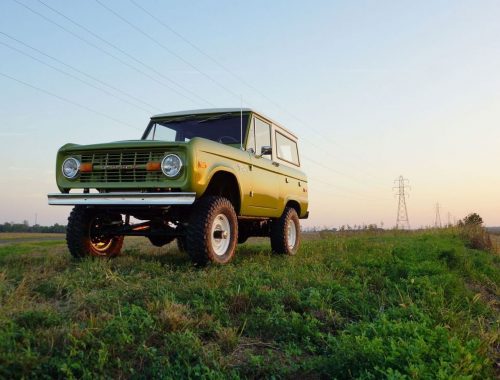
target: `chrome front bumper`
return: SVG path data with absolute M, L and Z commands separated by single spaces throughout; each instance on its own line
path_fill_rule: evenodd
M 157 193 L 149 193 L 121 192 L 119 193 L 56 193 L 48 194 L 48 205 L 77 205 L 130 206 L 157 206 L 180 205 L 189 205 L 194 204 L 196 193 L 192 192 L 179 192 Z

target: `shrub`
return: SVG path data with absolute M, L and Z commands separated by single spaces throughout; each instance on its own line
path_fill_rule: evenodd
M 476 213 L 471 213 L 458 223 L 460 231 L 460 235 L 463 240 L 465 244 L 468 248 L 477 249 L 488 251 L 493 251 L 493 245 L 490 236 L 486 230 L 483 226 L 483 219 Z

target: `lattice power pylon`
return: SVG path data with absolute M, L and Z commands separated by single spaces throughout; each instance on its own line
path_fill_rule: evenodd
M 399 176 L 394 182 L 398 186 L 394 186 L 393 189 L 397 190 L 398 201 L 398 205 L 396 225 L 396 229 L 410 229 L 410 226 L 406 202 L 406 198 L 408 194 L 405 189 L 410 189 L 409 182 L 408 180 L 403 178 L 403 176 Z

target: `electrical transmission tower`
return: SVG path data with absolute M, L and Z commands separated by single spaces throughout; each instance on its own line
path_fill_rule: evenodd
M 440 207 L 439 203 L 436 203 L 436 209 L 435 222 L 434 227 L 437 228 L 441 228 L 442 226 L 440 214 Z
M 408 180 L 403 178 L 403 176 L 400 176 L 393 182 L 398 185 L 392 188 L 397 190 L 396 196 L 397 194 L 398 198 L 398 205 L 396 227 L 398 229 L 410 229 L 410 227 L 407 209 L 406 202 L 406 198 L 408 195 L 405 191 L 406 189 L 410 189 Z

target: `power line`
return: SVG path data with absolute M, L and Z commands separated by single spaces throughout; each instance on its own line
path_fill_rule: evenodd
M 132 4 L 141 10 L 166 29 L 174 34 L 201 54 L 207 58 L 233 77 L 274 105 L 283 111 L 295 120 L 307 128 L 312 130 L 324 139 L 324 134 L 312 128 L 286 108 L 268 96 L 259 89 L 231 70 L 217 59 L 205 51 L 164 21 L 156 16 L 134 0 L 129 0 Z M 342 145 L 328 139 L 334 145 L 340 146 Z M 174 53 L 174 55 L 185 62 L 186 60 Z M 365 174 L 371 176 L 370 172 Z M 360 170 L 359 166 L 357 170 Z M 361 171 L 365 171 L 362 168 Z M 234 94 L 231 90 L 230 92 Z M 316 144 L 311 144 L 316 146 Z
M 409 187 L 408 182 L 410 182 L 401 175 L 393 182 L 398 185 L 392 188 L 397 190 L 396 194 L 398 197 L 398 204 L 396 224 L 396 228 L 410 229 L 410 225 L 408 215 L 406 201 L 406 197 L 409 195 L 404 191 Z
M 0 31 L 0 34 L 40 54 L 82 75 L 113 90 L 126 96 L 142 104 L 150 107 L 153 109 L 158 109 L 160 108 L 149 103 L 145 102 L 141 99 L 122 90 L 110 84 L 71 65 L 62 61 L 61 60 L 38 49 L 4 32 Z
M 308 176 L 308 183 L 312 181 L 313 182 L 317 182 L 322 184 L 328 186 L 330 190 L 333 188 L 342 191 L 346 192 L 352 197 L 353 194 L 359 196 L 357 197 L 361 196 L 364 200 L 371 200 L 375 199 L 379 200 L 388 201 L 388 199 L 382 198 L 370 198 L 366 196 L 367 194 L 356 191 L 353 191 L 352 189 L 341 186 L 337 184 L 333 184 L 330 182 L 314 177 Z
M 108 7 L 103 4 L 98 0 L 96 0 L 97 3 L 136 30 L 160 46 L 168 52 L 176 57 L 221 87 L 233 95 L 238 96 L 237 94 L 218 82 L 209 75 L 203 72 L 190 62 L 171 50 L 138 27 L 133 24 Z M 142 71 L 131 65 L 130 65 L 114 55 L 104 50 L 73 32 L 29 7 L 17 0 L 12 0 L 51 23 L 57 26 L 66 32 L 104 53 L 133 69 L 154 80 L 155 79 Z M 99 36 L 95 33 L 53 8 L 49 6 L 42 1 L 37 0 L 43 5 L 89 33 L 95 37 L 116 49 L 130 58 L 142 63 L 142 61 L 139 61 L 132 56 L 113 44 Z M 145 65 L 150 69 L 154 70 L 149 65 Z M 168 88 L 173 90 L 169 85 Z M 354 178 L 352 175 L 348 177 Z M 182 96 L 186 97 L 185 95 L 181 94 Z M 192 100 L 191 98 L 187 97 L 188 99 Z M 328 170 L 332 170 L 330 167 Z
M 100 5 L 109 12 L 146 37 L 168 52 L 200 73 L 236 97 L 237 94 L 217 81 L 209 75 L 202 71 L 190 62 L 170 49 L 137 26 L 98 0 L 94 0 Z M 61 12 L 48 5 L 41 0 L 37 1 L 44 6 L 63 17 L 72 23 L 106 44 L 121 52 L 121 53 L 161 75 L 162 74 L 142 62 L 110 42 L 101 37 L 84 26 L 65 15 Z M 231 71 L 221 64 L 217 63 L 224 68 L 223 69 L 232 73 Z M 321 149 L 321 147 L 311 142 L 309 143 Z M 240 81 L 243 79 L 233 74 Z M 196 47 L 197 50 L 202 51 L 200 48 Z M 194 47 L 197 46 L 191 43 L 189 43 Z M 355 178 L 352 176 L 346 175 L 351 178 Z M 185 41 L 189 41 L 187 39 L 183 38 Z M 210 56 L 208 54 L 204 53 L 206 56 Z M 307 138 L 303 140 L 309 141 Z M 211 59 L 216 61 L 215 59 L 211 58 Z M 333 170 L 329 168 L 329 170 L 335 171 Z M 167 27 L 166 24 L 163 26 Z
M 167 52 L 173 56 L 177 58 L 196 71 L 208 79 L 219 87 L 231 94 L 235 97 L 239 99 L 240 95 L 221 83 L 205 72 L 200 69 L 189 61 L 169 48 L 136 25 L 118 13 L 108 6 L 103 4 L 100 0 L 95 0 L 98 4 L 119 19 L 153 42 Z
M 197 101 L 175 89 L 161 81 L 160 81 L 142 70 L 126 62 L 115 55 L 105 50 L 84 38 L 73 32 L 63 26 L 23 3 L 18 0 L 12 0 L 21 6 L 27 9 L 31 12 L 37 15 L 48 22 L 56 26 L 62 30 L 97 50 L 116 60 L 122 64 L 140 73 L 145 76 L 151 80 L 155 83 L 159 84 L 167 88 L 181 96 L 191 101 L 196 104 Z
M 134 61 L 140 65 L 148 69 L 169 82 L 198 99 L 212 106 L 216 106 L 214 104 L 204 98 L 200 96 L 196 93 L 186 88 L 186 87 L 155 69 L 143 61 L 135 57 L 111 42 L 107 40 L 83 25 L 56 9 L 47 4 L 41 0 L 36 0 L 44 6 L 67 20 L 81 29 L 85 31 L 97 39 L 121 53 Z
M 98 4 L 119 19 L 144 36 L 154 43 L 198 72 L 226 91 L 239 99 L 240 99 L 240 95 L 225 86 L 205 72 L 200 69 L 189 61 L 166 46 L 155 38 L 127 19 L 99 0 L 95 0 Z M 216 60 L 192 43 L 186 38 L 175 32 L 181 38 L 203 54 L 215 62 L 225 70 L 238 79 L 246 84 L 246 82 L 240 78 Z M 170 30 L 174 30 L 171 28 L 153 16 L 142 7 L 134 3 L 134 4 L 151 16 L 162 25 Z M 274 103 L 273 101 L 263 94 L 265 98 Z
M 321 167 L 334 173 L 350 179 L 356 181 L 356 182 L 365 183 L 365 181 L 364 180 L 359 178 L 342 172 L 332 168 L 333 167 L 327 166 L 327 165 L 316 160 L 312 159 L 307 156 L 302 155 L 301 157 L 307 161 L 308 161 L 313 164 Z M 378 185 L 377 185 L 377 186 L 381 187 Z
M 2 76 L 30 88 L 34 89 L 59 100 L 80 108 L 108 119 L 131 128 L 136 129 L 133 125 L 127 123 L 114 117 L 93 109 L 87 106 L 81 104 L 69 99 L 53 93 L 40 87 L 34 85 L 4 73 L 0 72 L 0 76 Z M 331 187 L 335 187 L 339 188 L 339 185 L 334 185 L 328 182 L 314 178 L 309 178 L 315 181 L 320 182 L 325 184 Z M 349 197 L 352 198 L 352 191 L 347 190 L 349 191 Z M 360 193 L 363 197 L 365 195 Z M 368 200 L 372 199 L 366 198 Z
M 340 197 L 346 199 L 360 201 L 367 201 L 371 204 L 378 203 L 383 203 L 385 204 L 391 200 L 388 199 L 363 197 L 357 196 L 350 191 L 348 191 L 348 194 L 340 193 L 334 193 L 335 198 Z M 320 182 L 329 186 L 329 189 L 321 188 L 319 187 L 314 189 L 314 190 L 326 195 L 332 196 L 331 186 L 333 185 L 324 182 Z M 308 178 L 311 182 L 315 182 L 317 179 L 313 177 Z
M 10 45 L 4 42 L 0 41 L 0 44 L 7 47 L 12 50 L 17 52 L 38 62 L 56 71 L 81 82 L 88 86 L 98 90 L 110 96 L 119 100 L 135 107 L 143 110 L 150 113 L 150 110 L 143 107 L 135 104 L 127 100 L 117 96 L 106 90 L 96 86 L 66 71 L 60 69 L 37 58 Z
M 86 110 L 90 112 L 106 118 L 115 122 L 134 129 L 134 130 L 138 129 L 132 125 L 125 122 L 114 117 L 93 109 L 69 99 L 58 95 L 39 87 L 26 82 L 17 78 L 11 76 L 7 74 L 0 72 L 0 76 L 2 76 L 18 83 L 36 90 L 50 96 L 58 99 L 64 102 L 71 104 L 75 106 Z

